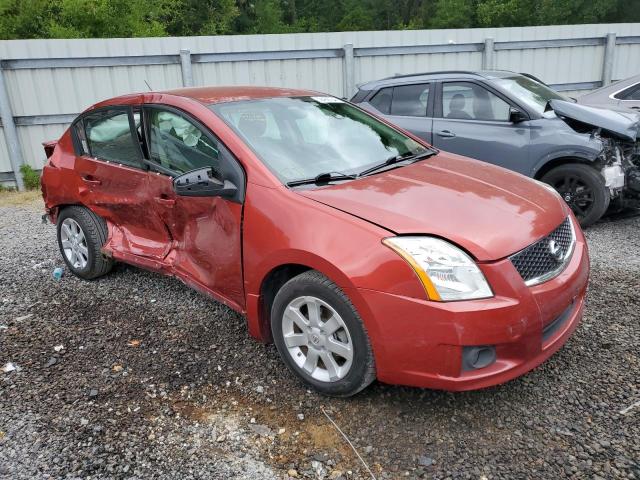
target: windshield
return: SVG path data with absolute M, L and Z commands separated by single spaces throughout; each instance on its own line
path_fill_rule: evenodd
M 321 174 L 354 174 L 396 156 L 416 155 L 426 152 L 427 148 L 337 97 L 283 97 L 216 104 L 209 107 L 238 133 L 260 158 L 283 183 L 313 178 Z
M 569 98 L 562 95 L 548 87 L 530 78 L 523 76 L 512 76 L 514 77 L 496 78 L 491 81 L 496 84 L 504 90 L 540 114 L 542 114 L 548 101 L 553 99 L 557 99 L 567 101 L 571 101 Z

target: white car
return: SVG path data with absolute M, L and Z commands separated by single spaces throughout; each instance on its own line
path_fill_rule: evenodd
M 577 98 L 577 103 L 604 108 L 628 108 L 640 110 L 640 74 L 617 82 L 593 91 Z

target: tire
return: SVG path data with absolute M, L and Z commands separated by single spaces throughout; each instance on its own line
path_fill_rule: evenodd
M 110 271 L 113 265 L 113 260 L 105 257 L 100 250 L 107 240 L 108 234 L 107 226 L 104 220 L 86 207 L 78 206 L 71 206 L 63 209 L 60 213 L 57 220 L 57 236 L 59 248 L 67 267 L 74 275 L 87 280 L 97 278 L 104 275 Z
M 554 188 L 571 208 L 582 227 L 586 227 L 598 221 L 606 212 L 610 202 L 610 196 L 602 176 L 596 169 L 588 165 L 575 163 L 558 166 L 546 173 L 540 180 Z
M 296 276 L 283 285 L 276 295 L 271 311 L 271 324 L 274 341 L 280 355 L 288 368 L 308 385 L 317 391 L 328 396 L 341 397 L 352 396 L 367 387 L 376 377 L 373 353 L 365 327 L 352 303 L 340 288 L 319 272 L 311 270 Z M 314 323 L 311 313 L 317 305 L 320 313 L 319 321 Z M 316 354 L 318 358 L 312 368 Z M 350 352 L 351 359 L 345 352 Z M 335 330 L 336 324 L 341 326 Z M 309 366 L 304 368 L 308 360 Z

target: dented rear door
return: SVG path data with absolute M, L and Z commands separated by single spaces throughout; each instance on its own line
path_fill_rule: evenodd
M 80 197 L 84 203 L 109 222 L 110 227 L 110 237 L 106 248 L 117 252 L 158 259 L 163 259 L 169 249 L 170 239 L 165 224 L 152 207 L 152 199 L 149 194 L 147 172 L 142 163 L 140 144 L 136 127 L 136 121 L 130 107 L 109 107 L 86 114 L 75 128 L 80 141 L 83 155 L 76 156 L 75 170 L 79 177 Z

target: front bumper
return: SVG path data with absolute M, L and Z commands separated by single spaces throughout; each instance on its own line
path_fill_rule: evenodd
M 589 272 L 588 252 L 583 235 L 577 226 L 575 251 L 565 270 L 553 279 L 539 285 L 527 287 L 508 259 L 480 266 L 495 292 L 494 298 L 456 302 L 435 302 L 363 289 L 358 290 L 368 308 L 369 314 L 365 321 L 373 343 L 378 379 L 383 382 L 456 391 L 479 389 L 506 382 L 523 374 L 541 364 L 561 347 L 576 328 L 582 316 Z M 488 345 L 495 346 L 496 361 L 484 368 L 469 370 L 463 368 L 462 355 L 463 347 Z

